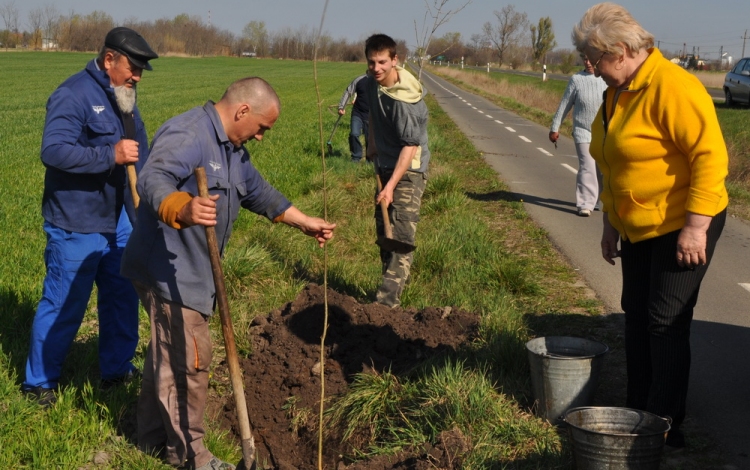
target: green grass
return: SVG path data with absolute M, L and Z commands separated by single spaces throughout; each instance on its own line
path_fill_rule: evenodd
M 419 228 L 412 280 L 402 299 L 405 307 L 451 306 L 477 312 L 482 315 L 481 337 L 457 356 L 430 362 L 410 376 L 361 376 L 350 397 L 341 397 L 339 426 L 350 426 L 361 447 L 352 448 L 350 457 L 395 452 L 406 445 L 432 441 L 442 431 L 457 429 L 475 443 L 463 458 L 467 468 L 561 468 L 569 458 L 566 445 L 549 426 L 528 414 L 529 390 L 524 343 L 531 335 L 528 318 L 550 312 L 594 312 L 596 308 L 570 287 L 576 277 L 495 174 L 431 98 L 429 136 L 433 159 Z M 0 468 L 81 468 L 96 459 L 100 468 L 168 468 L 134 449 L 134 408 L 139 384 L 105 393 L 98 390 L 96 315 L 93 301 L 63 370 L 61 403 L 45 412 L 20 395 L 30 328 L 44 275 L 43 254 L 45 241 L 39 211 L 44 173 L 39 154 L 46 99 L 61 81 L 82 68 L 91 55 L 70 53 L 24 53 L 3 56 L 2 90 L 12 90 L 0 104 L 0 162 L 5 170 L 0 176 L 4 197 L 0 199 L 0 416 Z M 139 86 L 139 103 L 150 137 L 166 119 L 211 99 L 217 101 L 228 84 L 243 76 L 260 74 L 276 88 L 282 101 L 282 115 L 262 141 L 249 144 L 254 162 L 264 176 L 306 213 L 323 215 L 320 141 L 312 66 L 309 62 L 215 58 L 159 58 Z M 235 330 L 243 333 L 256 315 L 262 315 L 293 299 L 307 282 L 323 282 L 323 252 L 306 236 L 248 213 L 241 213 L 223 263 Z M 328 286 L 369 303 L 381 278 L 372 222 L 374 177 L 368 164 L 352 165 L 348 157 L 348 121 L 343 119 L 333 140 L 334 152 L 327 161 L 328 219 L 338 223 L 335 240 L 328 245 Z M 361 64 L 320 63 L 318 69 L 323 107 L 336 103 L 351 78 L 361 72 Z M 208 418 L 208 445 L 218 456 L 239 461 L 238 444 Z M 142 364 L 148 337 L 148 321 L 143 314 L 136 361 Z M 324 109 L 323 142 L 329 137 L 336 116 Z M 249 338 L 237 334 L 240 352 L 252 354 Z M 292 402 L 287 411 L 302 420 L 307 410 L 296 410 Z M 221 344 L 218 322 L 212 322 L 215 345 Z M 596 325 L 602 320 L 594 314 L 581 320 Z M 363 421 L 379 427 L 363 431 Z

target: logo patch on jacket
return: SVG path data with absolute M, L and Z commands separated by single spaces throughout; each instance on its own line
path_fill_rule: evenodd
M 212 161 L 209 161 L 209 164 L 214 171 L 215 172 L 219 171 L 222 168 L 220 163 Z
M 92 106 L 93 111 L 97 113 L 98 114 L 105 110 L 105 106 L 99 106 L 96 105 Z

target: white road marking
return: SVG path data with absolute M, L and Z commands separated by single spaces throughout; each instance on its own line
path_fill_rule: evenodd
M 485 116 L 491 119 L 493 119 L 493 116 L 487 115 Z
M 552 154 L 546 150 L 542 148 L 537 148 L 540 152 L 548 156 L 553 156 L 553 154 Z
M 502 121 L 496 120 L 495 121 L 495 122 L 502 125 L 503 123 Z
M 467 101 L 467 105 L 472 106 L 472 104 L 468 102 Z
M 466 100 L 464 99 L 461 100 L 464 102 L 466 102 Z
M 510 127 L 506 127 L 507 130 L 514 133 L 516 132 L 515 129 L 514 129 Z
M 750 283 L 739 283 L 740 286 L 746 290 L 750 292 Z
M 472 105 L 472 109 L 476 110 L 478 108 L 473 106 Z
M 530 143 L 531 141 L 531 140 L 524 136 L 519 135 L 519 138 L 524 141 Z
M 484 112 L 480 110 L 478 110 L 479 113 L 484 114 Z
M 561 165 L 572 172 L 572 173 L 577 174 L 577 170 L 569 165 L 563 163 Z

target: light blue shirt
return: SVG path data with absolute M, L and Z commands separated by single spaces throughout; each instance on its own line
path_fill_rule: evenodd
M 584 70 L 573 75 L 569 81 L 563 96 L 551 123 L 550 132 L 558 132 L 562 121 L 573 107 L 573 138 L 575 143 L 591 143 L 591 124 L 596 116 L 603 100 L 603 93 L 608 87 L 600 77 L 596 77 L 593 73 L 589 73 Z

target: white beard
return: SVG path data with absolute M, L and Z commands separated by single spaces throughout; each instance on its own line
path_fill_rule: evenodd
M 120 86 L 114 87 L 115 98 L 119 108 L 122 113 L 128 114 L 132 113 L 136 102 L 137 93 L 135 87 L 131 88 L 123 85 L 124 86 Z

